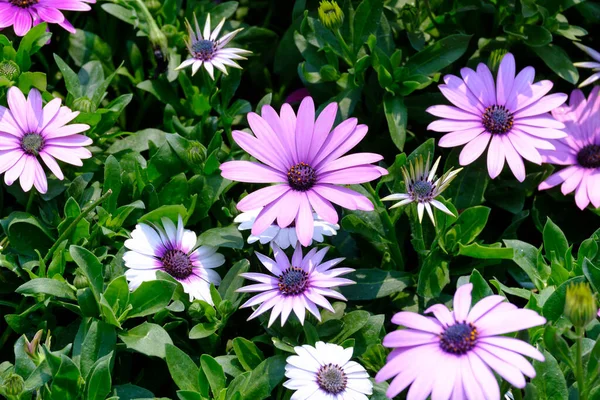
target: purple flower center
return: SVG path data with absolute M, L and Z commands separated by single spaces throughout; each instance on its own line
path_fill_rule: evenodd
M 10 2 L 11 4 L 21 8 L 29 8 L 29 7 L 38 3 L 39 3 L 39 0 L 10 0 Z
M 474 348 L 478 335 L 477 329 L 470 323 L 463 322 L 447 327 L 440 336 L 440 346 L 445 352 L 458 355 L 464 354 Z
M 288 182 L 291 188 L 297 191 L 306 191 L 313 187 L 316 182 L 317 178 L 315 170 L 310 166 L 303 162 L 301 162 L 291 167 L 287 174 L 288 178 Z
M 308 275 L 303 269 L 296 267 L 290 267 L 283 272 L 279 277 L 279 281 L 278 285 L 280 292 L 284 295 L 295 295 L 303 293 L 305 290 L 307 285 Z
M 182 251 L 177 249 L 173 249 L 171 250 L 167 250 L 161 260 L 165 271 L 177 279 L 182 280 L 188 278 L 192 274 L 193 270 L 193 266 L 191 261 L 188 255 Z
M 600 168 L 600 145 L 592 144 L 584 147 L 580 150 L 577 156 L 577 160 L 580 166 L 590 169 Z
M 347 377 L 345 373 L 341 367 L 335 364 L 329 364 L 320 367 L 317 373 L 317 382 L 320 388 L 327 393 L 335 395 L 340 393 L 344 391 L 347 385 Z
M 505 107 L 501 105 L 494 105 L 486 108 L 482 119 L 482 123 L 487 132 L 494 134 L 504 134 L 510 131 L 513 127 L 514 117 L 512 113 Z
M 21 148 L 25 153 L 30 155 L 37 156 L 44 146 L 44 139 L 40 134 L 36 133 L 28 133 L 23 136 L 21 140 Z
M 194 58 L 204 61 L 208 61 L 213 57 L 216 50 L 216 42 L 209 40 L 198 40 L 191 45 Z
M 426 180 L 419 180 L 414 182 L 411 189 L 413 196 L 418 199 L 425 199 L 431 197 L 434 186 L 432 183 Z

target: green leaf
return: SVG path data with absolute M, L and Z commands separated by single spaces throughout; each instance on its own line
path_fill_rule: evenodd
M 251 371 L 255 368 L 264 360 L 264 356 L 262 352 L 253 342 L 241 337 L 236 337 L 238 338 L 233 339 L 233 345 L 234 351 L 238 358 L 240 362 L 246 371 Z
M 109 354 L 114 350 L 116 343 L 116 333 L 114 327 L 102 321 L 87 318 L 82 321 L 73 345 L 73 360 L 79 367 L 84 378 L 86 378 L 97 360 Z
M 26 255 L 32 258 L 39 258 L 35 250 L 37 250 L 44 255 L 52 245 L 56 239 L 46 227 L 40 223 L 37 218 L 29 214 L 22 212 L 13 212 L 6 218 L 1 221 L 2 226 L 9 239 L 12 248 L 20 254 Z
M 534 25 L 524 25 L 524 34 L 528 37 L 524 40 L 527 45 L 534 47 L 539 47 L 547 45 L 552 42 L 552 33 L 542 26 Z
M 138 221 L 139 223 L 144 222 L 148 222 L 162 225 L 161 218 L 165 217 L 171 220 L 176 222 L 179 216 L 186 220 L 187 213 L 187 209 L 182 205 L 164 205 L 148 213 L 141 217 Z
M 45 278 L 38 278 L 27 282 L 18 287 L 15 291 L 20 294 L 27 295 L 45 294 L 53 296 L 75 300 L 76 298 L 73 289 L 67 283 L 53 279 Z
M 104 176 L 104 182 L 103 191 L 105 194 L 108 190 L 112 190 L 112 195 L 105 201 L 103 206 L 109 213 L 114 214 L 117 208 L 118 200 L 122 185 L 121 180 L 121 167 L 117 159 L 110 154 L 105 161 Z
M 582 269 L 585 276 L 595 290 L 596 292 L 600 293 L 600 268 L 596 267 L 589 259 L 585 258 L 582 265 Z
M 52 381 L 51 390 L 53 399 L 70 400 L 75 400 L 79 398 L 80 392 L 79 381 L 81 378 L 79 370 L 72 360 L 62 353 L 60 357 L 61 362 L 57 372 L 53 377 Z
M 144 323 L 133 328 L 119 335 L 119 338 L 126 344 L 127 348 L 132 349 L 146 355 L 165 358 L 165 344 L 173 344 L 173 343 L 168 333 L 161 326 L 152 323 L 144 322 Z
M 110 361 L 113 353 L 112 352 L 97 361 L 91 368 L 85 392 L 87 400 L 102 400 L 106 399 L 111 390 L 112 383 L 111 378 L 111 374 Z
M 166 280 L 156 279 L 158 280 L 147 281 L 143 282 L 130 296 L 130 302 L 133 307 L 129 313 L 127 318 L 141 317 L 153 314 L 165 308 L 169 303 L 173 296 L 177 287 L 175 283 Z
M 48 27 L 46 23 L 42 23 L 32 27 L 21 40 L 17 52 L 15 61 L 21 68 L 21 70 L 26 71 L 30 69 L 31 65 L 31 55 L 39 51 L 50 39 L 52 35 L 50 32 L 46 32 Z
M 536 288 L 541 289 L 545 286 L 544 282 L 537 267 L 538 249 L 528 243 L 517 240 L 504 240 L 505 245 L 509 248 L 513 249 L 514 251 L 512 259 L 529 277 Z
M 82 96 L 81 85 L 79 79 L 77 75 L 68 65 L 63 59 L 56 54 L 54 54 L 54 58 L 57 65 L 59 69 L 63 76 L 67 90 L 74 98 L 78 98 Z
M 450 282 L 449 271 L 449 259 L 443 254 L 441 250 L 438 249 L 431 252 L 425 259 L 419 273 L 417 288 L 417 293 L 421 296 L 428 298 L 434 297 L 438 297 L 444 287 Z
M 549 44 L 542 47 L 531 47 L 532 50 L 544 61 L 547 66 L 555 72 L 558 76 L 572 84 L 576 84 L 579 79 L 579 74 L 565 51 L 559 46 Z
M 262 400 L 268 398 L 284 377 L 286 361 L 286 356 L 278 355 L 267 359 L 261 363 L 253 370 L 245 381 L 245 384 L 242 390 L 243 396 L 244 399 L 253 400 Z
M 456 241 L 461 244 L 468 245 L 476 239 L 486 226 L 491 209 L 487 207 L 480 206 L 476 206 L 467 209 L 462 212 L 453 226 L 452 230 L 456 231 Z
M 221 366 L 214 358 L 207 354 L 203 354 L 200 359 L 202 369 L 208 380 L 214 397 L 216 398 L 222 389 L 225 388 L 226 383 L 226 379 L 225 375 Z
M 396 271 L 385 271 L 373 268 L 371 269 L 358 269 L 344 277 L 356 281 L 356 284 L 347 286 L 340 287 L 340 291 L 348 300 L 355 301 L 371 300 L 384 297 L 403 291 L 413 283 L 412 276 Z
M 334 343 L 340 344 L 364 327 L 368 321 L 370 316 L 369 312 L 362 310 L 355 310 L 343 316 L 341 320 L 343 324 L 342 331 L 330 341 Z
M 238 307 L 243 295 L 242 293 L 238 293 L 237 290 L 242 287 L 245 279 L 240 275 L 243 273 L 248 272 L 250 268 L 249 260 L 243 259 L 234 264 L 228 271 L 222 280 L 218 290 L 222 298 L 230 301 L 234 308 Z
M 215 247 L 224 247 L 238 249 L 242 249 L 244 246 L 244 240 L 242 235 L 235 224 L 221 228 L 213 228 L 206 231 L 201 234 L 198 239 L 198 242 L 203 245 Z
M 543 236 L 546 258 L 549 260 L 557 260 L 564 264 L 565 255 L 569 247 L 568 241 L 560 228 L 549 218 L 548 218 L 543 230 Z
M 545 318 L 551 322 L 557 321 L 563 315 L 565 304 L 566 294 L 566 290 L 568 286 L 574 283 L 584 282 L 586 277 L 580 276 L 569 279 L 560 285 L 548 298 L 544 304 L 542 313 Z
M 567 399 L 569 398 L 567 386 L 563 372 L 562 372 L 558 363 L 551 353 L 546 351 L 542 351 L 545 358 L 544 362 L 534 360 L 533 365 L 536 371 L 536 377 L 532 379 L 532 384 L 536 387 L 538 399 Z
M 393 142 L 400 151 L 403 151 L 406 138 L 406 129 L 408 116 L 403 97 L 399 96 L 392 96 L 388 93 L 385 94 L 383 105 L 389 131 Z
M 172 344 L 166 344 L 165 348 L 166 360 L 171 377 L 180 390 L 200 391 L 199 383 L 197 377 L 199 373 L 199 368 L 187 354 Z
M 571 356 L 567 342 L 562 337 L 552 325 L 545 326 L 543 337 L 545 346 L 546 349 L 563 362 L 564 362 L 572 368 L 576 367 L 575 366 L 571 358 Z
M 354 29 L 353 44 L 355 53 L 358 53 L 359 49 L 371 34 L 376 34 L 383 10 L 383 0 L 363 0 L 357 8 L 354 17 Z
M 497 246 L 501 244 L 493 245 L 481 245 L 477 243 L 473 243 L 466 246 L 459 244 L 459 250 L 458 254 L 474 258 L 481 259 L 512 259 L 514 253 L 512 248 L 504 248 Z
M 100 299 L 100 294 L 103 290 L 103 279 L 104 267 L 93 253 L 82 247 L 73 245 L 69 247 L 69 252 L 72 258 L 82 271 L 88 280 L 91 288 L 97 301 Z
M 487 282 L 484 278 L 479 271 L 474 269 L 471 274 L 470 279 L 469 277 L 469 282 L 473 284 L 472 299 L 472 303 L 474 304 L 483 298 L 494 294 Z
M 189 333 L 189 339 L 202 339 L 207 337 L 211 335 L 217 331 L 218 327 L 217 322 L 202 322 L 204 323 L 199 323 L 192 327 Z
M 411 57 L 406 64 L 412 74 L 428 75 L 439 71 L 457 61 L 467 50 L 471 35 L 456 34 L 450 35 L 438 41 Z

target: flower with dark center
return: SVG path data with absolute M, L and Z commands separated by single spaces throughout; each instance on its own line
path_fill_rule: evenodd
M 585 168 L 592 169 L 600 168 L 600 145 L 592 144 L 584 147 L 578 152 L 577 156 L 577 160 L 580 166 Z
M 237 292 L 259 292 L 243 304 L 241 308 L 258 306 L 248 319 L 250 320 L 272 309 L 268 324 L 269 328 L 281 314 L 281 326 L 285 324 L 292 311 L 303 325 L 307 310 L 321 321 L 321 316 L 317 305 L 333 312 L 333 308 L 326 297 L 330 297 L 339 300 L 345 300 L 345 297 L 333 289 L 340 286 L 353 284 L 356 282 L 340 277 L 355 270 L 348 268 L 334 268 L 343 258 L 322 262 L 328 250 L 327 246 L 320 250 L 312 249 L 303 258 L 301 245 L 297 245 L 292 259 L 295 265 L 291 265 L 287 256 L 275 243 L 271 243 L 275 260 L 258 253 L 255 253 L 262 264 L 271 274 L 249 272 L 239 275 L 257 283 L 239 288 Z
M 311 166 L 303 162 L 301 162 L 293 166 L 292 166 L 287 174 L 288 182 L 291 188 L 297 191 L 304 192 L 312 188 L 317 180 L 316 172 Z
M 29 7 L 38 3 L 39 3 L 39 0 L 10 0 L 10 3 L 20 8 L 29 8 Z
M 253 53 L 250 51 L 237 48 L 225 47 L 243 28 L 235 30 L 219 38 L 219 34 L 225 23 L 225 17 L 211 32 L 211 21 L 210 14 L 208 14 L 206 20 L 203 32 L 201 32 L 196 16 L 194 15 L 195 30 L 186 19 L 186 24 L 188 31 L 189 37 L 186 41 L 186 45 L 191 56 L 174 69 L 179 70 L 191 66 L 193 76 L 203 65 L 210 77 L 214 80 L 214 68 L 216 68 L 226 75 L 228 74 L 226 67 L 241 68 L 234 60 L 247 60 L 244 56 Z
M 219 254 L 216 247 L 202 246 L 196 248 L 197 235 L 192 231 L 184 228 L 182 219 L 179 215 L 177 226 L 168 218 L 161 218 L 162 226 L 139 223 L 131 233 L 131 239 L 125 240 L 125 247 L 130 250 L 124 254 L 123 259 L 127 268 L 125 275 L 129 283 L 130 290 L 134 290 L 144 282 L 157 279 L 156 274 L 158 270 L 166 272 L 181 283 L 185 292 L 189 294 L 190 301 L 197 299 L 202 300 L 212 305 L 213 301 L 210 292 L 211 283 L 218 287 L 221 281 L 219 274 L 213 270 L 225 263 L 223 255 Z
M 432 206 L 449 215 L 454 215 L 443 203 L 436 199 L 446 189 L 462 168 L 455 170 L 450 169 L 438 179 L 435 174 L 441 158 L 437 159 L 432 167 L 429 154 L 425 163 L 422 156 L 420 156 L 410 162 L 408 166 L 402 168 L 405 186 L 407 188 L 406 193 L 393 194 L 383 198 L 382 201 L 392 201 L 401 200 L 390 208 L 395 208 L 412 203 L 416 203 L 419 222 L 421 222 L 425 210 L 435 226 L 435 221 Z
M 566 196 L 574 191 L 574 199 L 577 207 L 583 210 L 591 204 L 596 208 L 600 208 L 600 154 L 600 132 L 597 128 L 600 124 L 600 86 L 595 86 L 591 91 L 587 99 L 581 90 L 577 89 L 571 93 L 568 105 L 561 106 L 551 112 L 554 117 L 565 124 L 568 137 L 553 141 L 553 148 L 541 151 L 542 162 L 565 167 L 556 171 L 538 186 L 538 190 L 544 190 L 560 185 L 562 194 Z
M 535 69 L 527 67 L 515 74 L 516 68 L 514 56 L 510 53 L 497 52 L 491 60 L 495 65 L 502 56 L 495 79 L 487 65 L 480 63 L 476 69 L 464 68 L 460 70 L 460 77 L 452 75 L 444 75 L 444 83 L 438 87 L 442 93 L 452 105 L 436 105 L 428 108 L 426 112 L 441 118 L 428 125 L 429 130 L 446 133 L 438 142 L 439 147 L 455 147 L 464 146 L 459 156 L 459 164 L 464 166 L 472 163 L 487 151 L 487 168 L 489 175 L 492 179 L 499 177 L 506 163 L 519 182 L 523 182 L 526 177 L 525 160 L 541 165 L 540 150 L 553 149 L 552 140 L 567 136 L 562 130 L 566 126 L 548 114 L 566 101 L 568 95 L 561 93 L 547 94 L 554 84 L 548 80 L 534 82 Z
M 486 297 L 472 305 L 473 284 L 467 283 L 457 288 L 453 301 L 454 308 L 451 312 L 444 304 L 435 304 L 424 311 L 432 317 L 406 311 L 398 312 L 392 318 L 391 322 L 405 328 L 390 332 L 383 338 L 383 346 L 394 349 L 389 354 L 386 365 L 376 374 L 375 381 L 380 382 L 393 378 L 386 393 L 388 398 L 395 398 L 408 387 L 408 398 L 426 399 L 430 396 L 435 399 L 463 399 L 467 400 L 500 399 L 500 387 L 494 372 L 514 387 L 521 389 L 527 385 L 525 377 L 533 378 L 537 375 L 535 369 L 523 356 L 544 362 L 544 355 L 530 344 L 505 334 L 544 325 L 547 321 L 532 309 L 520 309 L 506 301 L 504 296 L 494 295 Z
M 279 282 L 278 286 L 281 293 L 285 295 L 295 295 L 303 293 L 307 287 L 308 273 L 300 268 L 296 267 L 290 267 L 283 272 L 279 277 Z
M 289 356 L 286 361 L 285 375 L 288 379 L 282 386 L 296 391 L 290 398 L 294 399 L 335 400 L 367 400 L 372 393 L 373 386 L 368 373 L 361 365 L 351 360 L 354 348 L 344 348 L 338 345 L 320 341 L 315 343 L 314 347 L 309 345 L 298 346 L 294 348 L 296 355 Z
M 486 129 L 486 131 L 492 134 L 505 134 L 512 129 L 514 121 L 514 116 L 506 107 L 499 105 L 494 105 L 486 108 L 481 122 Z
M 177 279 L 182 280 L 188 278 L 193 272 L 193 266 L 190 259 L 188 255 L 182 251 L 177 249 L 173 249 L 171 250 L 167 250 L 161 260 L 165 271 Z
M 28 133 L 23 136 L 21 140 L 21 147 L 25 153 L 30 155 L 37 156 L 43 148 L 44 144 L 44 139 L 40 134 L 36 133 Z
M 469 351 L 472 350 L 475 345 L 477 338 L 477 329 L 471 324 L 461 322 L 450 326 L 445 329 L 440 336 L 440 347 L 448 353 L 455 354 L 464 354 Z
M 342 368 L 338 365 L 330 363 L 321 367 L 317 373 L 317 382 L 320 388 L 327 393 L 336 395 L 344 391 L 347 385 L 348 379 Z

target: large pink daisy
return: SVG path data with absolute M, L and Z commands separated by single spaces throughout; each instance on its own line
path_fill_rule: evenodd
M 568 137 L 554 141 L 555 151 L 542 151 L 543 160 L 548 163 L 567 166 L 552 175 L 539 185 L 539 191 L 562 184 L 561 189 L 564 196 L 575 191 L 575 200 L 578 207 L 583 210 L 591 203 L 596 207 L 600 207 L 600 129 L 600 87 L 595 86 L 587 100 L 581 90 L 575 90 L 571 93 L 569 105 L 562 105 L 551 112 L 554 117 L 565 124 Z
M 275 185 L 264 188 L 250 194 L 240 201 L 237 206 L 240 211 L 248 211 L 264 206 L 252 228 L 252 235 L 260 235 L 276 219 L 279 226 L 285 228 L 295 221 L 297 234 L 301 244 L 307 246 L 311 241 L 314 227 L 313 210 L 326 221 L 333 224 L 338 223 L 338 216 L 332 202 L 348 209 L 372 211 L 374 205 L 363 195 L 340 185 L 357 184 L 371 181 L 388 173 L 384 168 L 369 164 L 382 160 L 381 154 L 361 153 L 343 156 L 364 138 L 368 129 L 366 125 L 357 125 L 357 118 L 350 118 L 332 130 L 338 107 L 336 103 L 329 104 L 315 120 L 315 108 L 312 98 L 306 97 L 301 103 L 297 117 L 289 103 L 282 106 L 280 115 L 269 105 L 262 107 L 262 116 L 250 112 L 247 118 L 254 135 L 235 130 L 232 135 L 236 143 L 260 162 L 242 161 L 232 161 L 221 164 L 222 176 L 230 180 L 252 183 L 275 183 Z
M 41 193 L 46 193 L 48 188 L 46 176 L 38 157 L 42 159 L 46 165 L 59 180 L 65 179 L 56 159 L 77 166 L 83 165 L 81 160 L 91 158 L 91 152 L 83 147 L 91 144 L 92 140 L 84 135 L 78 134 L 89 129 L 89 125 L 83 124 L 67 124 L 78 116 L 80 112 L 73 112 L 67 107 L 61 105 L 61 99 L 56 98 L 49 102 L 43 108 L 41 93 L 36 89 L 31 89 L 27 99 L 17 87 L 13 87 L 8 90 L 7 98 L 10 109 L 0 106 L 0 174 L 5 173 L 4 178 L 6 185 L 11 185 L 19 178 L 22 189 L 26 192 L 34 186 Z
M 97 0 L 0 0 L 0 30 L 13 25 L 16 36 L 24 36 L 31 29 L 33 25 L 43 22 L 54 23 L 59 25 L 71 33 L 75 33 L 76 31 L 72 24 L 64 16 L 61 11 L 89 11 L 91 8 L 88 3 L 95 3 Z
M 434 314 L 435 318 L 427 317 L 411 312 L 399 312 L 392 318 L 392 322 L 407 328 L 389 333 L 384 338 L 383 345 L 395 349 L 389 354 L 387 363 L 377 374 L 376 381 L 380 382 L 394 377 L 387 391 L 387 397 L 393 398 L 409 386 L 407 399 L 424 400 L 431 394 L 431 399 L 442 400 L 457 399 L 474 400 L 500 400 L 500 389 L 493 371 L 517 388 L 524 388 L 526 384 L 524 375 L 533 378 L 536 374 L 535 370 L 523 355 L 544 362 L 544 356 L 527 342 L 501 335 L 545 324 L 546 320 L 533 310 L 521 309 L 505 301 L 503 296 L 493 295 L 484 298 L 471 307 L 473 285 L 469 283 L 462 286 L 455 292 L 453 313 L 444 304 L 435 304 L 424 312 Z
M 557 93 L 546 96 L 554 84 L 547 80 L 533 83 L 535 72 L 533 67 L 526 67 L 515 76 L 515 60 L 512 54 L 506 53 L 500 65 L 496 83 L 487 65 L 480 63 L 475 71 L 469 68 L 460 69 L 462 78 L 449 74 L 444 77 L 445 84 L 440 85 L 439 89 L 450 102 L 456 106 L 438 105 L 427 108 L 427 112 L 443 119 L 432 122 L 427 128 L 437 132 L 449 132 L 440 139 L 439 147 L 453 147 L 465 145 L 459 156 L 460 165 L 468 165 L 477 159 L 488 149 L 487 165 L 490 177 L 495 178 L 501 173 L 506 161 L 517 180 L 524 181 L 526 174 L 523 158 L 539 165 L 543 162 L 538 149 L 554 149 L 553 145 L 547 139 L 563 138 L 567 135 L 559 129 L 565 128 L 563 123 L 555 120 L 548 112 L 564 103 L 567 98 L 567 94 Z

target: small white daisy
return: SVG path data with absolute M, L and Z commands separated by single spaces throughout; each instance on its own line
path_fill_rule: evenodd
M 296 354 L 287 358 L 285 377 L 290 378 L 282 386 L 295 391 L 290 400 L 367 400 L 372 393 L 373 385 L 366 370 L 359 364 L 351 360 L 354 348 L 344 348 L 338 345 L 321 342 L 316 342 L 315 347 L 308 345 L 294 347 Z
M 219 274 L 212 269 L 224 264 L 225 260 L 222 254 L 216 253 L 217 248 L 208 246 L 201 246 L 196 249 L 197 235 L 192 231 L 184 228 L 182 219 L 179 215 L 177 227 L 169 218 L 161 218 L 163 227 L 141 223 L 131 232 L 131 239 L 126 240 L 124 246 L 130 250 L 124 254 L 123 259 L 127 268 L 125 275 L 129 283 L 130 290 L 135 290 L 142 282 L 156 279 L 156 271 L 160 270 L 166 272 L 182 284 L 184 291 L 190 295 L 190 301 L 197 299 L 213 304 L 210 292 L 210 284 L 219 285 L 221 281 Z
M 251 234 L 248 239 L 248 243 L 252 244 L 258 241 L 262 244 L 273 242 L 277 244 L 281 249 L 286 249 L 291 245 L 294 249 L 298 241 L 295 224 L 289 226 L 281 229 L 277 224 L 273 224 L 257 236 Z M 324 236 L 334 236 L 340 228 L 338 224 L 333 224 L 326 221 L 321 218 L 315 213 L 313 213 L 314 223 L 314 228 L 312 240 L 318 242 L 324 242 Z M 262 209 L 261 208 L 250 211 L 241 213 L 233 221 L 240 224 L 238 228 L 240 231 L 247 230 L 251 230 L 257 217 Z M 312 246 L 312 241 L 307 245 Z
M 597 51 L 587 46 L 574 42 L 574 44 L 582 50 L 592 58 L 594 59 L 594 61 L 582 62 L 573 63 L 574 66 L 581 68 L 587 68 L 591 69 L 594 73 L 580 84 L 579 83 L 579 87 L 583 87 L 592 83 L 599 79 L 600 79 L 600 53 Z
M 208 14 L 205 25 L 203 35 L 201 32 L 196 18 L 194 17 L 196 30 L 194 31 L 188 21 L 185 22 L 189 32 L 189 38 L 186 42 L 191 58 L 184 61 L 175 69 L 179 70 L 192 65 L 192 76 L 196 73 L 203 64 L 206 71 L 214 81 L 214 68 L 218 69 L 227 75 L 226 66 L 242 69 L 234 60 L 247 60 L 242 56 L 253 53 L 247 50 L 236 48 L 223 48 L 244 28 L 240 28 L 227 34 L 218 40 L 218 36 L 225 22 L 224 17 L 211 34 L 210 14 Z
M 434 225 L 436 224 L 431 206 L 435 207 L 447 214 L 454 215 L 443 203 L 436 199 L 448 186 L 450 183 L 462 169 L 450 170 L 436 180 L 436 173 L 441 157 L 439 157 L 431 168 L 430 159 L 429 154 L 425 163 L 421 156 L 409 164 L 409 168 L 403 167 L 402 170 L 407 193 L 390 195 L 382 199 L 382 201 L 390 201 L 401 200 L 389 208 L 394 208 L 409 204 L 414 202 L 417 203 L 417 210 L 420 223 L 421 222 L 425 209 Z

